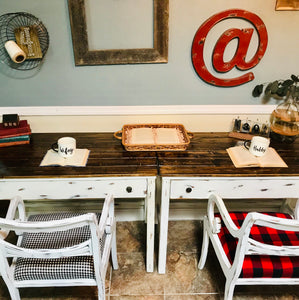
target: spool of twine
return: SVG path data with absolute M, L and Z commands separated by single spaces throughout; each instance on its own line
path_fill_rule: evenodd
M 14 41 L 10 40 L 5 43 L 5 48 L 6 50 L 13 62 L 17 63 L 21 63 L 25 61 L 26 57 L 26 55 L 25 53 Z

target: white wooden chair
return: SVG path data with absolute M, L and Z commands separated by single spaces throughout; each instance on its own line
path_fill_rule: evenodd
M 255 212 L 245 213 L 241 213 L 237 212 L 229 213 L 226 208 L 223 201 L 218 195 L 212 194 L 209 198 L 207 210 L 207 216 L 204 217 L 204 226 L 202 250 L 201 256 L 198 267 L 202 270 L 207 259 L 209 239 L 210 239 L 226 279 L 224 295 L 224 299 L 228 300 L 232 299 L 235 285 L 290 285 L 299 284 L 299 219 L 292 219 L 290 215 L 282 213 L 259 213 Z M 299 207 L 297 202 L 295 217 L 298 218 L 298 211 Z M 217 206 L 219 213 L 215 213 L 215 205 Z
M 98 286 L 98 299 L 105 300 L 105 277 L 111 251 L 113 269 L 118 269 L 116 246 L 116 224 L 114 214 L 114 199 L 110 194 L 105 200 L 101 214 L 88 213 L 84 214 L 76 213 L 58 213 L 34 215 L 26 219 L 24 203 L 19 196 L 12 198 L 5 218 L 0 218 L 0 269 L 1 275 L 8 288 L 12 300 L 20 300 L 19 288 L 27 287 L 64 286 Z M 14 231 L 18 236 L 16 245 L 4 240 L 10 231 Z

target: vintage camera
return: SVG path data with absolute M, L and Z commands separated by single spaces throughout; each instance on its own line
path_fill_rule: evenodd
M 257 120 L 258 121 L 247 120 L 249 119 L 243 120 L 239 118 L 235 118 L 234 121 L 233 131 L 243 133 L 255 135 L 268 136 L 269 134 L 269 125 L 266 123 L 262 123 Z
M 19 125 L 19 118 L 18 114 L 3 114 L 2 117 L 3 127 L 9 128 L 12 127 L 18 127 Z

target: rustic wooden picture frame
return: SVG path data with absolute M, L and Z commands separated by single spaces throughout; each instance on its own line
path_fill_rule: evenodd
M 276 0 L 276 6 L 275 10 L 280 11 L 285 11 L 289 10 L 290 11 L 295 10 L 299 10 L 299 1 L 297 0 Z
M 73 47 L 75 63 L 76 66 L 89 65 L 129 64 L 150 63 L 168 63 L 168 30 L 169 8 L 169 0 L 153 0 L 154 10 L 154 30 L 154 39 L 153 48 L 128 49 L 94 50 L 89 50 L 88 41 L 88 36 L 86 20 L 85 4 L 85 0 L 68 0 L 69 13 L 72 36 Z

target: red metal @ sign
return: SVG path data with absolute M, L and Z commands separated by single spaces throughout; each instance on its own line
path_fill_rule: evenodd
M 255 28 L 258 34 L 259 39 L 259 43 L 257 51 L 250 61 L 246 62 L 246 56 L 253 33 L 253 28 L 249 28 L 241 29 L 233 28 L 225 31 L 218 40 L 214 48 L 212 60 L 214 69 L 218 72 L 224 73 L 230 71 L 235 67 L 240 70 L 247 70 L 252 68 L 257 65 L 263 56 L 266 50 L 268 41 L 268 34 L 264 23 L 258 16 L 248 11 L 236 9 L 232 9 L 215 14 L 201 25 L 195 35 L 192 46 L 192 59 L 193 65 L 198 75 L 205 81 L 215 86 L 230 87 L 240 85 L 248 82 L 254 79 L 253 73 L 249 72 L 239 77 L 225 79 L 216 77 L 210 73 L 205 64 L 203 54 L 205 42 L 208 34 L 212 27 L 221 21 L 230 18 L 240 18 L 245 19 L 251 23 Z M 226 63 L 223 58 L 224 51 L 229 42 L 236 38 L 238 39 L 238 45 L 234 57 Z

